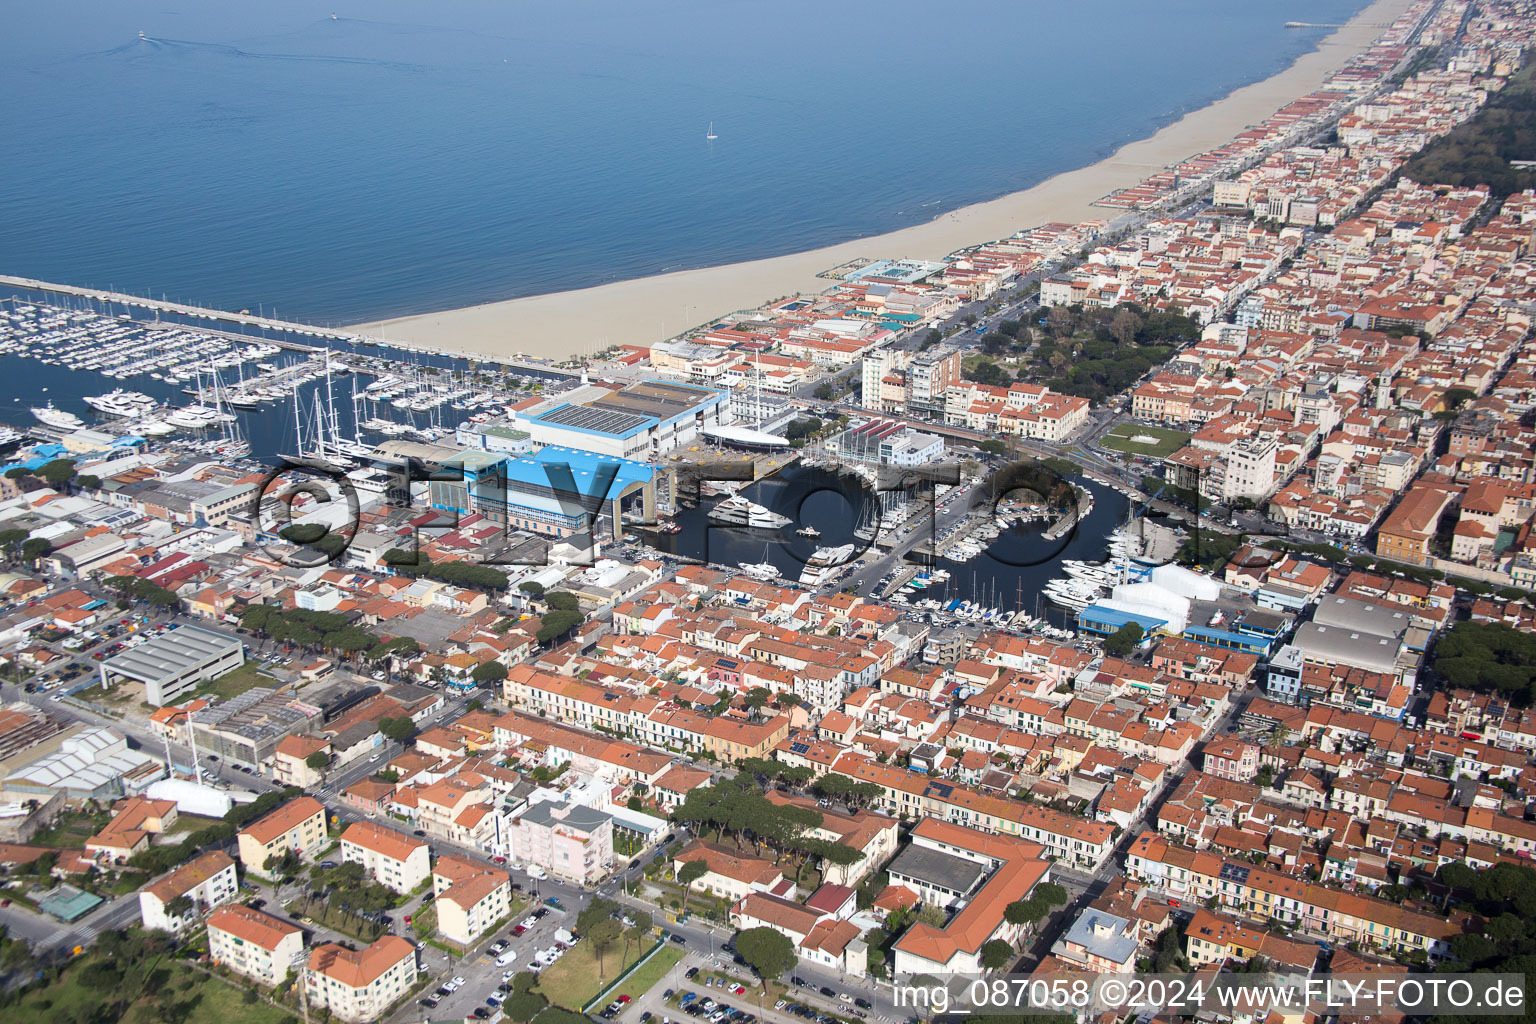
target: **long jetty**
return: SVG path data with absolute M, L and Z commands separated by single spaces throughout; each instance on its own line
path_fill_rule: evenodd
M 512 370 L 562 378 L 577 378 L 581 373 L 526 359 L 489 357 L 482 353 L 464 352 L 392 341 L 347 330 L 279 320 L 271 317 L 213 309 L 148 297 L 0 274 L 0 286 L 75 297 L 156 311 L 184 317 L 315 338 L 323 344 L 314 346 L 288 339 L 264 337 L 260 340 L 292 350 L 318 351 L 326 341 L 418 352 L 502 366 Z
M 277 320 L 269 317 L 204 308 L 165 300 L 19 277 L 0 275 L 0 285 L 36 291 L 60 294 L 142 308 L 187 317 L 241 325 L 350 343 L 376 344 L 379 340 L 347 332 L 304 324 Z

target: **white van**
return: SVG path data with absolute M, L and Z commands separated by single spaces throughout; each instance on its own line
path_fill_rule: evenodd
M 499 957 L 496 961 L 496 966 L 501 967 L 505 967 L 513 963 L 517 958 L 517 952 L 514 950 L 508 950 Z

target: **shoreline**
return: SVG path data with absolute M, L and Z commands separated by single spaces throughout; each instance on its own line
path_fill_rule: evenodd
M 440 311 L 356 324 L 350 330 L 392 343 L 472 357 L 568 359 L 622 344 L 649 346 L 736 311 L 752 309 L 778 296 L 820 293 L 832 283 L 815 275 L 859 257 L 937 259 L 966 247 L 1007 237 L 1018 231 L 1050 222 L 1111 221 L 1127 211 L 1096 207 L 1092 203 L 1188 157 L 1219 146 L 1288 103 L 1315 90 L 1410 6 L 1412 0 L 1375 0 L 1311 50 L 1271 77 L 1245 86 L 1088 166 L 1059 173 L 1030 188 L 953 210 L 926 223 L 806 251 Z

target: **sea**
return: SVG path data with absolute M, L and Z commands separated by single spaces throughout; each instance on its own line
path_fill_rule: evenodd
M 0 58 L 0 272 L 334 326 L 799 251 L 910 226 L 1090 163 L 1243 85 L 1271 76 L 1314 47 L 1330 28 L 1284 29 L 1284 22 L 1344 23 L 1365 0 L 1096 0 L 1092 3 L 892 0 L 877 5 L 782 1 L 457 0 L 433 5 L 392 0 L 170 5 L 163 0 L 59 0 L 8 9 Z

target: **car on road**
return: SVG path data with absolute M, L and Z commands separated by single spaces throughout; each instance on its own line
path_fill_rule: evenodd
M 427 1008 L 435 1008 L 438 1004 L 438 1000 L 430 996 L 418 1000 L 420 1005 Z
M 857 1007 L 868 1010 L 873 1008 L 870 1001 L 862 997 L 856 997 L 853 1001 Z
M 829 998 L 834 998 L 837 994 L 834 990 L 827 986 L 822 986 L 819 990 L 820 994 Z
M 511 934 L 515 937 L 525 934 L 527 930 L 526 926 L 520 924 L 513 927 Z
M 465 979 L 461 976 L 455 976 L 452 980 L 452 984 L 456 987 L 462 987 L 465 983 Z
M 669 937 L 669 941 L 681 945 L 686 945 L 686 939 L 681 935 L 677 933 L 672 933 Z
M 852 1004 L 852 997 L 845 993 L 839 993 L 837 997 L 839 1001 L 848 1004 Z

